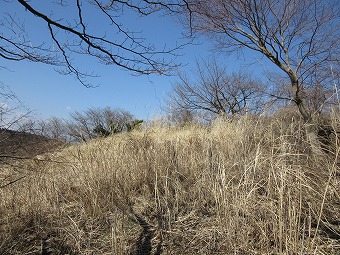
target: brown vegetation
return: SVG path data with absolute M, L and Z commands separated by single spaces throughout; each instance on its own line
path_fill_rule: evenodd
M 29 172 L 25 178 L 0 190 L 0 254 L 340 254 L 340 202 L 339 167 L 335 164 L 339 154 L 339 144 L 335 143 L 331 154 L 320 156 L 311 156 L 309 146 L 304 136 L 304 129 L 298 121 L 288 125 L 274 119 L 244 117 L 231 123 L 220 120 L 208 127 L 195 126 L 151 128 L 145 131 L 134 131 L 92 141 L 88 143 L 66 148 L 61 152 L 49 156 L 51 161 L 32 161 L 26 166 Z M 340 119 L 334 116 L 334 123 L 340 123 Z
M 55 150 L 55 149 L 64 146 L 65 142 L 55 139 L 51 139 L 43 136 L 22 132 L 4 129 L 0 129 L 0 155 L 1 159 L 20 158 L 28 158 L 33 157 L 40 154 Z

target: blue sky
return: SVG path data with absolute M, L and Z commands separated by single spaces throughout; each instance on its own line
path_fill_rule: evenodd
M 152 75 L 148 76 L 136 76 L 116 66 L 107 66 L 99 64 L 93 59 L 84 61 L 76 58 L 73 63 L 84 70 L 93 71 L 101 76 L 93 81 L 100 86 L 93 88 L 87 88 L 83 86 L 72 76 L 63 76 L 54 71 L 54 67 L 38 63 L 5 61 L 0 58 L 0 66 L 7 68 L 0 70 L 0 82 L 9 86 L 22 102 L 33 111 L 37 118 L 48 118 L 52 116 L 67 118 L 71 112 L 84 110 L 93 107 L 104 107 L 121 108 L 130 112 L 140 119 L 152 119 L 161 114 L 161 106 L 164 106 L 164 101 L 176 77 Z M 171 48 L 175 46 L 176 42 L 181 42 L 183 28 L 173 18 L 153 15 L 144 19 L 137 18 L 131 14 L 123 15 L 121 20 L 133 30 L 142 31 L 142 35 L 150 42 L 161 48 L 165 45 Z M 183 65 L 181 71 L 190 72 L 193 68 L 196 59 L 205 59 L 212 54 L 212 44 L 207 40 L 201 38 L 194 43 L 177 52 L 180 56 L 176 57 L 176 62 Z M 38 23 L 36 18 L 28 13 L 19 4 L 12 4 L 17 9 L 9 11 L 22 19 L 31 32 L 30 36 L 47 42 L 43 32 L 44 26 Z M 240 68 L 246 68 L 251 71 L 260 66 L 259 64 L 251 66 L 247 64 L 257 61 L 252 52 L 245 57 L 219 55 L 218 60 L 235 72 Z M 97 22 L 96 17 L 90 22 Z M 5 1 L 1 1 L 0 5 L 4 5 Z

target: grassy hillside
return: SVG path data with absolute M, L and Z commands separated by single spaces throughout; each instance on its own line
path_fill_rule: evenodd
M 2 160 L 8 160 L 12 158 L 24 158 L 33 157 L 40 154 L 50 151 L 54 150 L 65 145 L 65 142 L 56 139 L 52 139 L 39 135 L 32 134 L 24 132 L 20 132 L 11 130 L 3 129 L 0 128 L 0 164 Z
M 311 155 L 309 147 L 304 138 L 303 129 L 299 124 L 289 125 L 275 120 L 245 118 L 233 123 L 218 121 L 209 127 L 188 126 L 184 127 L 154 127 L 147 130 L 121 134 L 66 148 L 61 152 L 45 155 L 43 160 L 30 160 L 23 171 L 26 178 L 0 189 L 0 254 L 340 254 L 340 179 L 337 161 L 339 154 L 339 145 L 334 143 L 333 152 L 326 155 Z M 334 119 L 333 123 L 340 123 L 340 119 Z

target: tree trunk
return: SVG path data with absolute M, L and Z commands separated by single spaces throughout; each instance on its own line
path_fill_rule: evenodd
M 294 96 L 293 100 L 297 106 L 302 117 L 305 123 L 305 126 L 306 138 L 309 143 L 310 144 L 313 155 L 322 155 L 323 153 L 322 149 L 321 144 L 318 138 L 318 130 L 317 123 L 314 122 L 312 114 L 308 111 L 306 107 L 302 97 L 300 95 L 301 90 L 300 89 L 299 83 L 297 77 L 295 73 L 293 75 L 293 73 L 290 75 Z

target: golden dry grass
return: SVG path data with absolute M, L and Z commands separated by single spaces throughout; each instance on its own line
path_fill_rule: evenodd
M 338 143 L 332 155 L 311 156 L 300 125 L 284 125 L 276 120 L 246 117 L 230 124 L 220 120 L 209 127 L 191 126 L 181 127 L 152 127 L 146 130 L 122 134 L 67 148 L 58 153 L 46 155 L 44 160 L 29 161 L 21 172 L 26 178 L 0 189 L 0 254 L 340 254 L 340 202 L 339 167 L 336 163 L 339 156 Z

